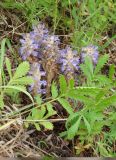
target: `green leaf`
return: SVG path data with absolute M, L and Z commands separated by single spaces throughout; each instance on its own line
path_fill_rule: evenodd
M 90 85 L 93 77 L 93 68 L 94 70 L 92 59 L 90 57 L 86 56 L 85 59 L 85 60 L 84 64 L 81 64 L 80 67 L 85 76 L 86 76 L 87 80 L 87 84 Z
M 85 117 L 83 115 L 83 118 L 85 125 L 87 128 L 89 135 L 91 131 L 91 127 L 89 123 Z
M 90 71 L 91 79 L 93 75 L 93 68 L 94 70 L 92 60 L 89 56 L 86 56 L 85 61 L 86 68 L 88 68 L 89 73 Z
M 6 60 L 6 65 L 8 73 L 10 77 L 11 80 L 12 78 L 11 65 L 10 61 L 7 57 Z
M 95 75 L 99 73 L 105 64 L 108 60 L 109 56 L 110 55 L 107 54 L 103 55 L 103 56 L 99 58 L 97 65 L 94 72 Z
M 110 80 L 112 80 L 114 76 L 115 72 L 115 65 L 113 64 L 111 64 L 109 70 L 109 76 Z
M 108 85 L 112 83 L 112 82 L 109 78 L 104 75 L 96 75 L 96 80 L 99 81 L 100 85 L 101 86 Z
M 36 108 L 33 108 L 31 112 L 32 112 L 32 119 L 35 120 L 39 120 L 40 118 L 40 110 Z
M 3 97 L 4 96 L 0 95 L 0 109 L 3 109 L 4 105 Z
M 107 91 L 108 90 L 102 90 L 96 95 L 96 99 L 95 97 L 97 103 L 104 97 Z
M 68 131 L 68 137 L 67 138 L 71 140 L 72 139 L 73 139 L 75 135 L 76 135 L 79 128 L 80 123 L 82 118 L 82 116 L 80 116 L 76 122 L 76 123 L 71 126 L 68 130 L 67 133 Z
M 42 106 L 41 109 L 35 108 L 32 109 L 32 117 L 34 120 L 38 120 L 43 119 L 44 116 L 46 112 L 46 110 L 45 106 Z
M 66 111 L 70 114 L 74 113 L 73 112 L 73 110 L 71 106 L 67 100 L 62 98 L 58 98 L 58 102 L 62 105 L 65 110 L 66 108 Z
M 59 80 L 60 86 L 60 90 L 61 94 L 65 93 L 67 88 L 67 83 L 65 77 L 62 75 L 60 75 Z
M 73 89 L 75 84 L 75 83 L 74 79 L 70 79 L 69 82 L 68 88 L 71 89 Z
M 76 88 L 72 90 L 68 90 L 70 91 L 66 93 L 67 94 L 65 95 L 70 97 L 72 94 L 72 99 L 74 94 L 74 98 L 76 98 L 77 96 L 77 100 L 79 95 L 88 95 L 86 96 L 90 95 L 88 96 L 97 95 L 100 91 L 104 90 L 102 88 L 94 87 L 79 87 L 81 86 L 77 87 Z
M 44 106 L 42 106 L 40 110 L 39 117 L 40 115 L 40 119 L 42 119 L 44 116 L 46 112 L 46 107 Z
M 6 42 L 9 40 L 6 38 L 4 38 L 1 43 L 0 57 L 0 71 L 2 74 L 3 68 L 4 58 L 6 51 L 6 47 L 5 49 Z
M 42 103 L 42 101 L 41 94 L 40 96 L 39 94 L 35 96 L 36 103 L 39 105 L 43 104 Z
M 87 77 L 89 83 L 91 80 L 91 75 L 88 69 L 85 64 L 81 64 L 80 67 L 85 76 Z
M 0 86 L 1 90 L 3 88 L 4 90 L 5 88 L 7 92 L 7 89 L 10 89 L 17 90 L 17 91 L 25 93 L 30 99 L 34 105 L 34 102 L 32 96 L 23 88 L 25 87 L 17 86 L 12 86 L 8 85 L 10 86 Z
M 41 130 L 39 123 L 34 123 L 35 127 L 38 131 L 42 131 Z
M 25 77 L 20 78 L 12 80 L 11 80 L 10 84 L 15 85 L 28 85 L 34 83 L 33 79 L 31 78 L 33 77 L 27 76 Z
M 112 106 L 110 105 L 115 105 L 116 103 L 116 94 L 113 95 L 108 97 L 107 97 L 103 99 L 100 100 L 102 101 L 100 101 L 95 105 L 96 109 L 96 110 L 101 111 L 105 109 L 107 107 Z
M 105 157 L 111 157 L 111 156 L 108 152 L 104 146 L 104 144 L 100 142 L 97 143 L 99 148 L 100 154 L 101 155 Z
M 58 90 L 55 82 L 53 82 L 51 88 L 52 97 L 55 98 L 58 96 Z
M 49 130 L 53 130 L 53 124 L 51 122 L 45 121 L 47 122 L 44 121 L 39 123 L 45 127 L 45 128 Z
M 9 40 L 6 38 L 4 38 L 1 42 L 0 56 L 0 85 L 1 85 L 5 84 L 4 79 L 4 69 L 3 71 L 4 63 L 4 59 L 6 52 L 6 47 L 5 46 Z
M 17 79 L 22 77 L 26 75 L 28 72 L 30 68 L 29 64 L 30 63 L 25 61 L 20 64 L 19 65 L 17 68 L 15 73 L 14 74 L 13 79 Z
M 65 125 L 67 129 L 69 128 L 70 124 L 72 124 L 76 122 L 79 116 L 79 112 L 76 112 L 70 115 L 69 116 L 67 120 Z
M 45 119 L 46 119 L 58 113 L 53 109 L 53 105 L 50 103 L 48 103 L 46 104 L 48 113 L 42 118 Z

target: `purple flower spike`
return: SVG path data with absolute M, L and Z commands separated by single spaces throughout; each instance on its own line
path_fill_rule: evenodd
M 79 58 L 77 56 L 77 51 L 74 50 L 74 51 L 70 48 L 72 47 L 67 46 L 66 48 L 60 51 L 60 54 L 61 56 L 59 61 L 61 65 L 61 71 L 66 74 L 70 72 L 71 73 L 73 74 L 75 71 L 76 70 L 80 69 L 79 68 Z
M 49 58 L 54 57 L 54 59 L 58 59 L 57 58 L 59 54 L 59 47 L 58 46 L 60 43 L 59 37 L 55 35 L 50 35 L 46 37 L 43 41 L 43 57 L 46 58 L 44 57 Z
M 41 22 L 39 25 L 35 26 L 33 26 L 33 31 L 32 31 L 29 33 L 23 35 L 23 39 L 20 40 L 21 44 L 20 52 L 19 50 L 21 56 L 23 60 L 25 60 L 30 56 L 38 57 L 40 58 L 42 53 L 41 52 L 41 48 L 44 40 L 44 38 L 45 40 L 48 35 L 48 31 L 45 27 L 43 23 L 42 25 Z
M 36 41 L 38 41 L 38 38 L 42 39 L 40 38 L 44 37 L 48 35 L 48 29 L 46 29 L 45 25 L 41 23 L 40 22 L 37 26 L 33 26 L 33 31 L 36 36 L 37 36 L 36 39 L 37 37 Z
M 39 65 L 36 61 L 35 63 L 31 64 L 31 68 L 29 72 L 29 76 L 30 75 L 33 77 L 34 81 L 34 82 L 29 88 L 29 90 L 34 92 L 35 94 L 40 93 L 38 94 L 43 94 L 43 90 L 44 92 L 45 94 L 45 89 L 41 89 L 42 85 L 44 88 L 47 84 L 48 83 L 44 80 L 41 80 L 44 75 L 45 77 L 45 72 L 40 70 L 42 69 L 41 68 L 40 63 Z
M 38 48 L 38 44 L 34 44 L 34 41 L 31 36 L 30 33 L 26 33 L 28 34 L 23 35 L 23 38 L 25 38 L 20 40 L 22 47 L 21 45 L 20 51 L 19 51 L 21 56 L 23 60 L 26 60 L 30 55 L 37 56 L 38 54 L 37 50 Z
M 81 54 L 82 60 L 83 62 L 86 56 L 90 56 L 94 64 L 97 64 L 98 60 L 99 52 L 98 51 L 98 47 L 97 46 L 89 45 L 90 46 L 84 47 L 82 49 L 82 53 Z

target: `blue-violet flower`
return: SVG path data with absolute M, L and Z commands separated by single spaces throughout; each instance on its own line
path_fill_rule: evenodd
M 43 78 L 46 74 L 43 70 L 42 72 L 41 65 L 39 63 L 35 62 L 36 63 L 31 64 L 31 68 L 29 72 L 29 76 L 30 75 L 33 77 L 34 81 L 34 82 L 29 88 L 29 90 L 34 92 L 35 94 L 39 93 L 37 94 L 45 94 L 46 92 L 45 88 L 44 88 L 47 84 L 48 83 L 44 80 L 42 80 L 42 76 Z M 43 90 L 42 88 L 43 86 Z
M 91 58 L 94 64 L 97 64 L 98 60 L 99 52 L 98 51 L 98 47 L 96 46 L 90 45 L 86 47 L 83 47 L 82 50 L 81 54 L 82 62 L 83 62 L 86 56 L 92 57 Z
M 66 48 L 60 51 L 61 57 L 60 56 L 60 61 L 59 61 L 61 65 L 61 71 L 66 74 L 74 74 L 75 71 L 79 69 L 79 57 L 77 55 L 77 51 L 76 50 L 72 50 L 72 48 L 68 46 Z

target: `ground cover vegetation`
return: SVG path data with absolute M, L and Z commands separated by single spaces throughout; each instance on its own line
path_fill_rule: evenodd
M 50 160 L 53 157 L 69 157 L 73 156 L 82 157 L 96 157 L 100 156 L 109 157 L 116 157 L 116 145 L 115 147 L 116 139 L 116 87 L 116 45 L 115 41 L 116 7 L 116 3 L 112 0 L 57 0 L 4 0 L 0 2 L 0 41 L 1 45 L 0 50 L 0 155 L 12 157 L 13 156 L 50 156 Z

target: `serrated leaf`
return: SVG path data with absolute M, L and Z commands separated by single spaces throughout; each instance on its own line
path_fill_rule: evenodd
M 74 87 L 74 83 L 75 85 L 74 79 L 70 79 L 68 84 L 68 88 L 71 89 L 75 88 Z
M 108 152 L 104 146 L 105 145 L 99 142 L 97 143 L 99 148 L 100 154 L 101 155 L 105 157 L 111 157 L 111 156 Z
M 66 125 L 65 125 L 68 130 L 70 124 L 72 124 L 76 122 L 79 116 L 79 113 L 77 112 L 72 114 L 68 117 L 68 118 L 66 122 Z
M 111 82 L 112 84 L 112 81 L 104 75 L 98 75 L 97 74 L 96 79 L 98 82 L 99 80 L 100 86 L 108 85 L 107 84 L 109 85 Z
M 39 123 L 34 123 L 35 127 L 38 131 L 42 131 L 41 130 Z
M 6 89 L 10 89 L 17 90 L 17 91 L 25 93 L 30 99 L 34 105 L 34 102 L 32 96 L 25 90 L 23 86 L 13 86 L 7 85 L 9 86 L 0 86 L 1 90 L 2 88 L 8 90 Z
M 12 78 L 11 65 L 10 61 L 7 57 L 6 60 L 6 66 L 8 73 L 10 77 L 11 80 Z
M 54 110 L 53 109 L 53 105 L 50 103 L 48 103 L 46 104 L 48 112 L 53 112 Z
M 32 111 L 32 119 L 35 120 L 39 120 L 40 118 L 40 110 L 36 108 L 33 108 Z
M 33 77 L 27 76 L 25 77 L 24 77 L 12 80 L 10 84 L 15 85 L 28 85 L 34 83 L 33 79 L 31 78 Z
M 113 95 L 108 97 L 107 97 L 98 102 L 95 106 L 96 106 L 96 110 L 100 111 L 104 110 L 107 106 L 108 107 L 112 105 L 115 105 L 116 103 L 116 94 Z
M 83 118 L 85 125 L 87 128 L 89 135 L 91 131 L 91 127 L 89 123 L 85 117 L 83 115 Z
M 46 104 L 48 113 L 42 118 L 45 119 L 46 119 L 58 113 L 53 109 L 53 105 L 50 103 L 48 103 Z
M 112 80 L 114 76 L 115 72 L 115 65 L 113 64 L 111 64 L 109 70 L 109 76 L 110 80 Z
M 67 88 L 67 83 L 65 77 L 62 75 L 60 75 L 59 80 L 60 86 L 60 90 L 61 94 L 65 93 Z
M 39 94 L 35 96 L 36 103 L 39 105 L 43 104 L 42 103 L 42 101 L 41 94 L 40 96 Z
M 30 68 L 29 63 L 30 62 L 25 61 L 20 64 L 19 65 L 17 68 L 15 73 L 14 74 L 13 79 L 17 79 L 22 77 L 26 75 L 28 72 Z
M 49 130 L 53 130 L 53 124 L 52 123 L 47 121 L 44 121 L 39 123 L 45 127 L 45 128 Z
M 80 123 L 82 118 L 82 116 L 80 116 L 76 122 L 76 123 L 71 126 L 68 130 L 68 132 L 67 130 L 68 134 L 67 138 L 71 140 L 72 139 L 73 139 L 75 135 L 76 135 L 79 128 Z
M 46 110 L 45 106 L 42 106 L 41 109 L 35 108 L 32 109 L 32 118 L 35 120 L 39 120 L 43 118 L 46 112 Z
M 96 102 L 100 102 L 98 101 L 103 98 L 105 96 L 106 92 L 106 90 L 103 90 L 101 91 L 97 94 L 95 100 L 96 98 Z
M 108 54 L 104 55 L 103 56 L 99 58 L 97 65 L 94 72 L 95 75 L 99 73 L 105 64 L 108 60 L 109 56 Z
M 88 82 L 90 82 L 92 80 L 90 72 L 86 66 L 85 64 L 81 64 L 80 67 L 82 71 L 87 78 Z
M 94 69 L 92 61 L 92 59 L 88 56 L 85 57 L 85 62 L 86 68 L 88 68 L 89 73 L 90 71 L 91 77 L 92 79 L 93 73 L 93 69 Z
M 62 98 L 58 98 L 58 101 L 69 114 L 72 114 L 73 112 L 73 110 L 71 106 L 67 100 Z
M 76 96 L 78 99 L 78 95 L 88 95 L 86 96 L 90 95 L 90 96 L 98 94 L 99 92 L 103 90 L 102 88 L 94 87 L 76 87 L 76 88 L 72 90 L 68 90 L 70 91 L 66 93 L 66 96 L 74 95 L 76 99 Z
M 40 118 L 42 119 L 44 116 L 46 112 L 46 110 L 45 106 L 42 106 L 40 110 Z
M 55 98 L 58 96 L 58 90 L 55 82 L 53 82 L 51 88 L 52 97 Z

